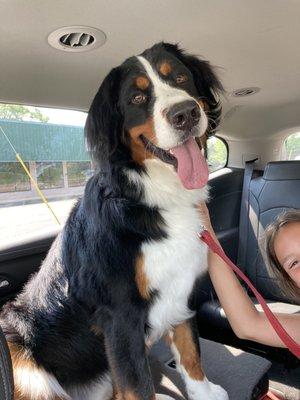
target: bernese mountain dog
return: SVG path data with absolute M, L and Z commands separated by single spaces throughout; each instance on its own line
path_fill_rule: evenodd
M 199 146 L 199 140 L 214 131 L 219 122 L 221 109 L 217 95 L 222 89 L 221 84 L 208 62 L 187 54 L 176 45 L 159 43 L 111 70 L 104 80 L 90 107 L 85 130 L 87 144 L 97 166 L 96 171 L 87 183 L 83 197 L 73 208 L 63 229 L 54 242 L 39 271 L 33 276 L 18 296 L 4 307 L 0 317 L 0 323 L 6 335 L 13 364 L 15 388 L 15 400 L 105 400 L 113 397 L 126 400 L 150 400 L 160 396 L 155 394 L 147 356 L 149 345 L 163 337 L 169 343 L 191 400 L 224 400 L 228 398 L 226 391 L 207 380 L 201 365 L 198 338 L 191 299 L 195 283 L 207 266 L 207 248 L 197 239 L 202 220 L 196 205 L 207 199 L 208 166 Z

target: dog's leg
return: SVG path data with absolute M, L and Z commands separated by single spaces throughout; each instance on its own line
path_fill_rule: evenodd
M 228 396 L 226 392 L 223 388 L 207 380 L 202 368 L 200 358 L 200 349 L 197 330 L 195 322 L 192 320 L 188 320 L 174 328 L 174 330 L 170 332 L 167 338 L 176 361 L 176 366 L 185 382 L 188 395 L 190 400 L 197 400 L 201 399 L 210 400 L 228 400 Z
M 145 323 L 145 316 L 143 310 L 138 310 L 134 307 L 131 308 L 124 304 L 116 308 L 123 311 L 116 311 L 108 322 L 106 321 L 104 330 L 105 344 L 115 390 L 115 397 L 119 400 L 153 400 L 155 396 L 154 388 L 152 380 L 146 351 L 144 327 Z
M 20 345 L 15 343 L 8 342 L 12 363 L 14 379 L 14 400 L 71 400 L 71 398 L 65 391 L 54 376 L 38 365 L 30 354 L 30 352 Z

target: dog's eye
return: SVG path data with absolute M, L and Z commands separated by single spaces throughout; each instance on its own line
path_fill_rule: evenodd
M 177 74 L 176 81 L 179 84 L 185 83 L 188 79 L 187 75 L 183 74 L 179 74 L 178 76 Z
M 134 95 L 131 100 L 132 103 L 135 104 L 141 104 L 146 102 L 147 98 L 146 94 L 142 93 L 141 93 Z

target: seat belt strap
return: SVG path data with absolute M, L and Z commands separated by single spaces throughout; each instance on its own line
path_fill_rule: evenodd
M 241 269 L 246 268 L 246 262 L 247 242 L 248 234 L 249 212 L 249 205 L 250 185 L 254 169 L 254 165 L 258 158 L 254 158 L 256 159 L 250 160 L 245 162 L 245 168 L 244 173 L 243 186 L 241 200 L 240 212 L 239 227 L 239 236 L 238 251 L 237 264 Z

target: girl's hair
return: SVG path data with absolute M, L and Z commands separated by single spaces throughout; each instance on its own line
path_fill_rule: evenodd
M 300 210 L 291 210 L 282 213 L 278 216 L 274 223 L 268 226 L 265 232 L 266 245 L 266 249 L 268 261 L 272 271 L 277 279 L 280 286 L 284 293 L 295 299 L 300 300 L 300 290 L 298 287 L 281 265 L 279 262 L 274 249 L 274 245 L 275 239 L 279 231 L 282 227 L 295 222 L 300 222 Z

